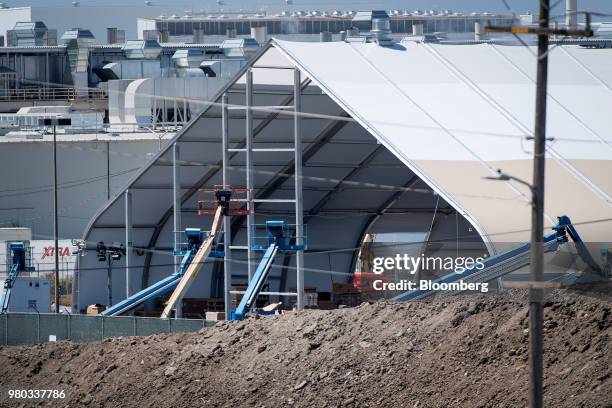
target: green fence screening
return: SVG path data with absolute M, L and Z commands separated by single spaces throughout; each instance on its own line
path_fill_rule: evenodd
M 12 313 L 0 314 L 0 345 L 11 346 L 48 342 L 53 338 L 58 341 L 63 340 L 68 340 L 80 342 L 101 340 L 109 337 L 132 336 L 143 336 L 162 333 L 175 333 L 194 332 L 216 323 L 210 321 L 190 319 L 165 319 L 141 317 L 112 317 L 58 314 Z

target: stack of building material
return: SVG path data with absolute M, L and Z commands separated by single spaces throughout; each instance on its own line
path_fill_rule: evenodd
M 188 318 L 202 318 L 206 316 L 207 312 L 224 312 L 224 303 L 223 299 L 219 298 L 185 298 L 182 305 L 183 317 Z
M 311 308 L 313 309 L 318 308 L 318 294 L 315 287 L 309 287 L 309 288 L 305 288 L 305 298 L 304 296 L 305 304 L 305 308 Z
M 351 307 L 359 305 L 362 301 L 361 292 L 357 289 L 350 283 L 333 283 L 333 298 L 334 302 L 338 305 L 343 305 Z

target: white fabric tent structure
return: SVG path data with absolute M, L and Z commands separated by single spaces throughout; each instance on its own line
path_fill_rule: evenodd
M 406 43 L 385 47 L 367 43 L 301 43 L 276 40 L 269 44 L 214 100 L 227 93 L 231 105 L 245 105 L 244 73 L 250 68 L 254 73 L 254 106 L 291 106 L 292 69 L 299 69 L 303 77 L 302 116 L 304 219 L 308 227 L 309 251 L 305 256 L 306 285 L 330 291 L 332 281 L 347 280 L 353 268 L 358 245 L 366 231 L 425 232 L 430 241 L 481 241 L 492 255 L 504 247 L 505 243 L 526 241 L 529 234 L 529 192 L 518 183 L 484 180 L 498 169 L 530 181 L 535 65 L 533 50 L 521 46 Z M 587 241 L 609 242 L 612 211 L 612 137 L 605 107 L 612 106 L 612 51 L 560 45 L 551 50 L 548 125 L 548 152 L 546 206 L 546 226 L 554 225 L 556 216 L 569 215 Z M 129 272 L 132 292 L 173 272 L 173 244 L 172 145 L 180 147 L 181 227 L 205 227 L 211 221 L 195 216 L 196 190 L 221 183 L 220 105 L 213 103 L 135 176 L 125 189 L 131 196 L 131 246 L 140 248 L 130 259 Z M 256 197 L 292 197 L 292 154 L 258 153 L 254 159 Z M 92 219 L 83 237 L 90 243 L 125 241 L 125 193 L 114 198 Z M 275 110 L 254 110 L 254 143 L 259 147 L 287 147 L 292 139 L 292 116 Z M 76 308 L 95 302 L 105 303 L 105 266 L 97 261 L 94 250 L 81 258 L 75 293 Z M 221 263 L 210 263 L 191 293 L 201 297 L 219 296 L 222 285 Z M 287 256 L 278 261 L 269 285 L 274 290 L 296 287 L 290 272 L 294 257 Z M 256 207 L 256 222 L 292 216 L 292 206 L 262 203 Z M 244 140 L 245 120 L 243 111 L 232 111 L 229 121 L 230 142 L 237 147 Z M 243 153 L 234 153 L 230 180 L 234 186 L 244 185 Z M 125 266 L 121 260 L 114 271 L 114 300 L 125 297 Z M 244 258 L 234 256 L 235 283 L 245 282 Z M 234 222 L 235 242 L 247 243 L 243 220 Z

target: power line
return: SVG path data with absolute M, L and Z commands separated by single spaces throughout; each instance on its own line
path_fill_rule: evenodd
M 430 188 L 423 188 L 407 187 L 400 185 L 394 185 L 353 181 L 335 178 L 312 176 L 302 176 L 302 179 L 314 182 L 341 184 L 348 186 L 358 186 L 386 191 L 399 191 L 429 194 L 435 194 Z M 466 197 L 490 199 L 509 201 L 514 200 L 514 197 L 499 197 L 481 194 L 482 195 L 476 195 L 464 193 L 455 193 L 456 196 Z M 200 166 L 210 169 L 220 169 L 219 165 L 209 163 L 193 161 L 180 160 L 177 162 L 181 165 Z M 105 150 L 83 147 L 76 147 L 69 144 L 63 144 L 62 147 L 67 148 L 74 148 L 81 151 L 86 150 L 102 154 L 107 154 Z M 290 174 L 258 169 L 253 169 L 254 173 L 273 176 L 291 176 Z M 115 154 L 130 158 L 151 158 L 147 155 L 141 155 L 125 152 L 111 152 L 111 154 Z M 235 166 L 231 166 L 229 171 L 240 172 L 245 172 L 246 170 L 240 167 Z M 159 157 L 158 162 L 172 163 L 172 160 Z M 129 173 L 138 170 L 140 168 L 129 169 Z M 45 188 L 53 186 L 42 186 L 44 191 L 49 191 Z M 106 177 L 105 174 L 98 177 L 101 178 Z M 10 190 L 0 190 L 0 192 L 10 191 Z M 14 194 L 11 196 L 16 196 L 20 194 Z M 22 193 L 25 195 L 30 193 Z
M 445 238 L 427 239 L 426 241 L 410 242 L 377 243 L 375 248 L 383 248 L 385 249 L 410 245 L 421 245 L 425 243 L 432 244 L 454 242 L 457 238 L 461 239 L 468 238 L 475 238 L 475 234 L 463 235 L 452 234 Z M 362 247 L 355 247 L 337 248 L 329 250 L 311 250 L 305 251 L 304 255 L 307 256 L 358 251 Z M 141 251 L 144 253 L 150 253 L 160 255 L 173 257 L 175 253 L 171 250 L 163 250 L 152 248 L 148 248 L 137 246 L 130 246 L 135 251 Z M 572 222 L 572 225 L 576 227 L 587 225 L 599 224 L 612 222 L 612 218 L 602 218 L 576 222 Z M 490 234 L 490 236 L 503 236 L 521 233 L 528 233 L 532 229 L 518 229 L 499 232 Z M 90 247 L 85 251 L 93 251 L 98 242 L 90 240 L 83 240 Z M 177 265 L 173 263 L 165 264 L 151 264 L 150 267 L 172 266 Z M 34 234 L 34 236 L 40 238 L 47 239 L 51 236 L 39 234 Z M 554 227 L 550 226 L 543 229 L 552 231 Z M 259 261 L 259 258 L 252 258 L 251 261 Z M 211 259 L 207 262 L 214 262 L 216 259 Z M 474 245 L 482 242 L 474 241 Z M 106 267 L 100 269 L 106 270 Z M 248 261 L 248 258 L 243 261 Z
M 108 177 L 117 177 L 134 172 L 140 168 L 133 168 L 117 172 L 91 177 L 71 180 L 71 181 L 58 184 L 58 189 L 68 189 L 91 183 L 97 181 L 104 180 Z M 53 185 L 42 185 L 40 186 L 0 190 L 0 198 L 28 195 L 51 191 L 53 190 Z M 7 194 L 1 194 L 3 193 L 9 193 Z

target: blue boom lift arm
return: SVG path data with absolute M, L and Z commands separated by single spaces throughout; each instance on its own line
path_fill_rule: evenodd
M 175 252 L 175 255 L 183 255 L 179 268 L 176 272 L 120 302 L 110 307 L 101 313 L 102 316 L 118 316 L 131 310 L 149 300 L 171 292 L 172 295 L 162 314 L 162 318 L 167 318 L 171 310 L 180 300 L 195 279 L 205 260 L 209 256 L 219 256 L 218 252 L 212 251 L 217 231 L 220 227 L 223 216 L 227 215 L 230 209 L 229 204 L 231 196 L 231 190 L 223 189 L 216 192 L 217 207 L 214 211 L 214 217 L 210 233 L 205 239 L 204 234 L 199 228 L 188 228 L 184 231 L 188 241 L 184 250 Z
M 275 257 L 279 250 L 285 252 L 302 250 L 306 247 L 305 242 L 299 245 L 290 243 L 290 238 L 285 233 L 286 227 L 284 221 L 267 221 L 266 224 L 268 244 L 262 259 L 259 264 L 243 295 L 239 304 L 235 310 L 231 312 L 231 320 L 243 320 L 248 312 L 252 309 L 259 294 L 267 278 Z M 264 248 L 262 245 L 253 245 L 253 249 L 260 250 Z
M 231 314 L 231 320 L 243 320 L 247 312 L 250 311 L 267 278 L 269 271 L 274 261 L 275 256 L 278 251 L 278 244 L 270 244 L 256 270 L 238 306 Z
M 12 289 L 21 270 L 27 270 L 31 269 L 25 265 L 26 261 L 26 245 L 22 242 L 9 242 L 9 248 L 11 255 L 11 267 L 7 278 L 5 279 L 0 298 L 0 313 L 5 313 L 8 311 Z
M 207 237 L 202 241 L 199 247 L 192 257 L 190 263 L 183 272 L 181 278 L 161 314 L 161 318 L 169 318 L 172 311 L 181 302 L 183 297 L 187 292 L 192 284 L 196 279 L 206 259 L 211 255 L 217 231 L 220 227 L 223 216 L 225 212 L 224 207 L 220 206 L 216 210 L 212 225 L 211 230 Z
M 131 310 L 145 302 L 173 291 L 177 286 L 190 263 L 195 253 L 200 246 L 194 242 L 193 247 L 186 250 L 179 267 L 178 271 L 163 279 L 105 310 L 100 314 L 103 316 L 118 316 Z M 189 238 L 189 232 L 195 236 L 195 229 L 188 229 L 186 232 Z M 200 231 L 200 238 L 202 233 Z
M 449 283 L 461 280 L 467 283 L 476 282 L 484 282 L 492 280 L 517 270 L 530 263 L 530 255 L 531 243 L 526 243 L 500 254 L 484 259 L 482 268 L 473 267 L 460 274 L 453 272 L 434 281 L 436 283 Z M 561 216 L 557 225 L 553 227 L 554 233 L 544 236 L 543 243 L 544 252 L 552 252 L 557 250 L 562 244 L 567 243 L 570 237 L 575 244 L 578 253 L 585 263 L 597 272 L 601 272 L 601 268 L 593 258 L 570 220 L 568 216 Z M 396 296 L 391 300 L 402 301 L 418 300 L 435 294 L 435 290 L 426 290 L 416 289 Z

